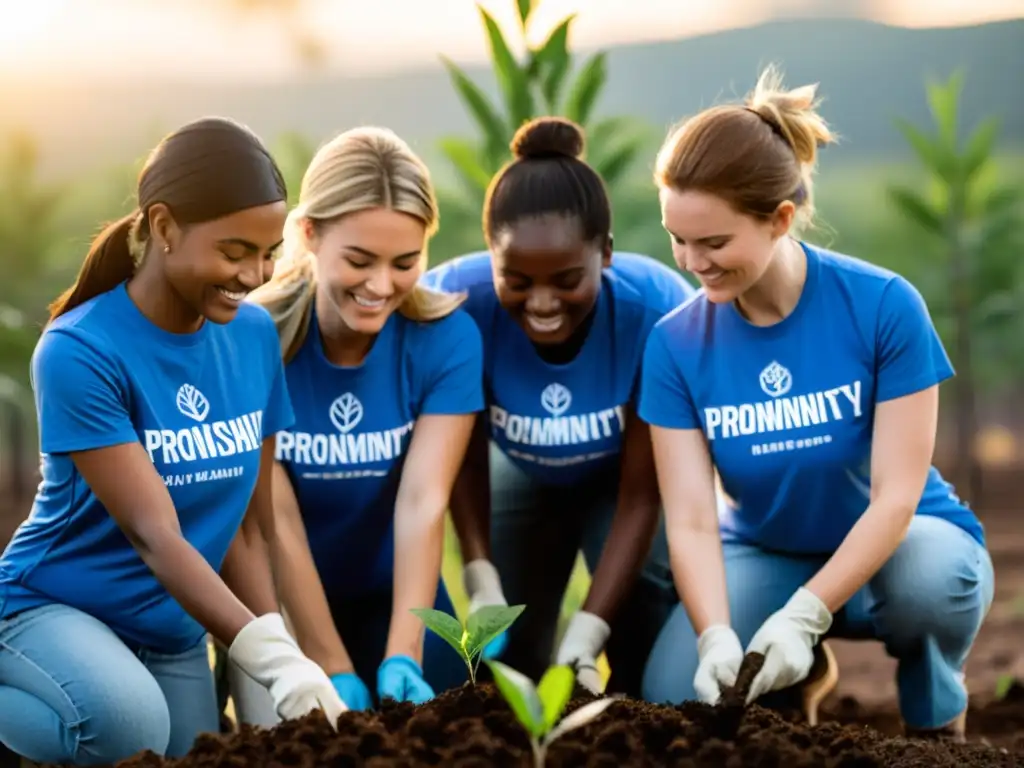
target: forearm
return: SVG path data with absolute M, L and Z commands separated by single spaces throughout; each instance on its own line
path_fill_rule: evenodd
M 167 591 L 187 612 L 218 641 L 229 648 L 239 631 L 255 618 L 253 614 L 195 548 L 179 533 L 169 530 L 150 534 L 144 538 L 132 536 L 133 541 L 143 560 Z
M 670 539 L 670 556 L 675 585 L 691 623 L 698 637 L 704 630 L 713 625 L 729 625 L 730 617 L 722 548 L 718 531 L 707 531 L 696 529 L 686 529 Z
M 659 514 L 659 504 L 646 502 L 638 503 L 620 502 L 592 581 L 583 609 L 600 617 L 610 624 L 622 602 L 633 586 L 641 570 L 657 529 Z
M 396 503 L 393 605 L 386 655 L 407 655 L 421 663 L 424 634 L 424 627 L 420 619 L 410 612 L 412 608 L 428 608 L 434 605 L 440 579 L 444 540 L 444 502 L 423 495 L 409 494 L 416 502 L 405 501 L 400 497 Z
M 828 608 L 834 614 L 862 587 L 868 582 L 891 557 L 905 536 L 915 511 L 915 506 L 907 504 L 879 499 L 872 503 L 850 531 L 834 554 L 806 585 Z
M 257 616 L 279 611 L 270 564 L 269 549 L 258 526 L 246 521 L 236 536 L 226 556 L 221 569 L 221 577 L 238 598 Z
M 311 554 L 304 528 L 296 530 L 295 525 L 302 525 L 301 520 L 285 522 L 278 526 L 278 535 L 269 553 L 280 598 L 300 648 L 329 674 L 352 671 L 352 663 L 336 628 L 323 585 Z

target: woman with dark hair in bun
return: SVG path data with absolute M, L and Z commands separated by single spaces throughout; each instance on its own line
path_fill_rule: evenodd
M 270 484 L 276 433 L 294 423 L 275 326 L 267 311 L 242 300 L 270 276 L 286 216 L 286 190 L 280 172 L 261 141 L 246 128 L 224 119 L 202 119 L 171 133 L 153 150 L 138 180 L 138 209 L 104 229 L 90 248 L 75 284 L 56 300 L 30 366 L 39 419 L 42 479 L 31 511 L 0 558 L 0 743 L 33 762 L 78 765 L 112 764 L 146 749 L 168 757 L 184 755 L 200 733 L 218 731 L 219 718 L 206 642 L 208 633 L 225 646 L 235 664 L 268 689 L 280 716 L 292 719 L 320 707 L 333 722 L 345 708 L 326 673 L 303 654 L 285 629 L 261 541 L 274 539 Z
M 646 256 L 613 252 L 610 203 L 602 178 L 582 159 L 584 136 L 577 124 L 547 116 L 523 125 L 512 141 L 513 159 L 491 181 L 482 218 L 489 251 L 460 257 L 435 268 L 424 278 L 437 289 L 468 294 L 464 308 L 473 316 L 483 336 L 487 411 L 479 420 L 450 502 L 464 560 L 464 581 L 473 609 L 483 605 L 524 604 L 528 607 L 506 635 L 494 641 L 488 651 L 536 680 L 551 661 L 574 665 L 579 684 L 595 692 L 602 688 L 595 661 L 604 649 L 612 671 L 608 689 L 639 696 L 643 666 L 656 635 L 677 600 L 672 583 L 648 428 L 634 413 L 643 345 L 654 322 L 693 294 L 693 289 L 673 270 Z M 594 578 L 582 609 L 573 616 L 552 659 L 563 593 L 580 549 Z

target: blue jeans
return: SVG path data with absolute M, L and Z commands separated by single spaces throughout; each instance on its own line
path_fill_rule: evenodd
M 148 749 L 162 756 L 179 757 L 188 752 L 199 733 L 218 731 L 218 717 L 213 682 L 205 642 L 179 655 L 158 654 L 145 649 L 131 649 L 102 622 L 74 608 L 56 603 L 22 612 L 0 622 L 0 743 L 33 762 L 78 765 L 110 764 Z
M 389 589 L 343 599 L 334 598 L 329 601 L 333 619 L 357 674 L 376 699 L 377 669 L 384 659 L 392 612 L 392 593 Z M 271 727 L 280 721 L 268 692 L 228 662 L 225 678 L 219 682 L 223 699 L 229 692 L 234 701 L 237 720 L 248 724 Z M 434 632 L 426 630 L 424 642 L 423 670 L 425 679 L 437 694 L 468 681 L 467 668 L 458 653 Z M 454 616 L 455 612 L 442 579 L 439 583 L 434 608 Z
M 617 509 L 619 479 L 617 471 L 577 487 L 544 486 L 521 470 L 492 443 L 490 450 L 491 516 L 491 557 L 501 577 L 504 593 L 510 605 L 525 604 L 526 609 L 508 632 L 509 645 L 501 660 L 537 681 L 552 661 L 565 590 L 581 549 L 590 574 L 594 574 Z M 674 606 L 678 604 L 669 563 L 663 514 L 642 572 L 611 623 L 611 632 L 605 651 L 612 673 L 606 689 L 639 697 L 644 666 L 651 647 Z
M 914 518 L 905 539 L 878 573 L 836 614 L 828 636 L 847 639 L 876 639 L 884 643 L 887 653 L 898 660 L 897 679 L 900 709 L 907 727 L 924 729 L 940 727 L 954 720 L 968 705 L 962 672 L 967 656 L 994 597 L 993 565 L 987 550 L 961 529 L 942 519 L 919 515 Z M 827 558 L 769 552 L 752 545 L 728 542 L 723 545 L 732 625 L 745 646 L 761 624 L 820 569 Z M 695 634 L 681 605 L 677 607 L 662 631 L 651 654 L 644 678 L 643 698 L 656 703 L 677 703 L 695 698 L 693 680 L 698 663 Z

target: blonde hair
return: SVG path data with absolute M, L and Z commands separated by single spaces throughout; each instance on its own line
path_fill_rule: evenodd
M 811 223 L 814 214 L 813 181 L 819 146 L 834 143 L 838 138 L 817 111 L 816 84 L 784 90 L 780 71 L 771 66 L 762 72 L 754 89 L 741 104 L 719 105 L 704 110 L 672 130 L 658 153 L 653 177 L 657 185 L 679 191 L 700 190 L 726 199 L 738 212 L 762 219 L 769 218 L 783 201 L 792 201 L 797 209 L 796 228 Z
M 298 351 L 307 336 L 316 290 L 316 262 L 306 235 L 305 220 L 320 226 L 351 213 L 381 207 L 401 212 L 419 219 L 427 227 L 421 263 L 427 263 L 427 242 L 438 230 L 439 218 L 436 198 L 428 168 L 406 143 L 388 128 L 358 127 L 342 133 L 318 150 L 303 177 L 298 205 L 289 213 L 286 221 L 282 256 L 276 265 L 273 278 L 250 295 L 250 300 L 264 307 L 270 312 L 278 331 L 283 356 L 286 362 Z M 425 322 L 436 320 L 451 314 L 465 299 L 465 295 L 439 292 L 417 284 L 397 310 L 411 320 Z

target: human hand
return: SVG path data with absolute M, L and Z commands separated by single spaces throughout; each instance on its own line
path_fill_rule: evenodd
M 465 565 L 463 571 L 463 580 L 465 589 L 470 599 L 468 615 L 485 606 L 508 606 L 507 601 L 503 594 L 498 571 L 490 561 L 483 559 L 476 559 Z M 507 631 L 503 631 L 488 643 L 481 656 L 487 660 L 499 658 L 504 652 L 508 644 Z
M 333 674 L 330 679 L 338 695 L 350 710 L 368 710 L 373 706 L 369 690 L 363 681 L 353 672 Z
M 435 694 L 432 688 L 424 679 L 421 666 L 410 657 L 402 654 L 386 658 L 379 667 L 377 679 L 378 696 L 381 700 L 387 697 L 400 701 L 407 701 L 417 704 L 421 704 L 433 698 Z
M 795 685 L 806 678 L 814 663 L 813 649 L 818 640 L 831 626 L 833 617 L 825 604 L 813 593 L 802 586 L 796 591 L 783 608 L 779 609 L 764 622 L 752 639 L 747 649 L 748 653 L 756 652 L 765 655 L 765 660 L 761 670 L 752 682 L 747 699 L 748 704 L 765 693 Z
M 607 622 L 595 614 L 580 610 L 573 616 L 565 632 L 556 655 L 556 664 L 566 664 L 574 668 L 578 684 L 595 695 L 602 693 L 603 683 L 595 661 L 602 651 L 610 633 L 610 628 Z
M 268 689 L 278 715 L 285 720 L 298 718 L 315 709 L 322 709 L 335 729 L 338 718 L 347 708 L 326 673 L 314 662 L 304 655 L 286 628 L 281 613 L 268 613 L 253 620 L 240 631 L 228 650 L 229 658 L 243 671 Z
M 712 705 L 717 704 L 721 698 L 722 688 L 734 686 L 744 655 L 743 649 L 738 637 L 731 627 L 724 625 L 714 625 L 704 629 L 697 642 L 699 660 L 693 683 L 698 699 Z

